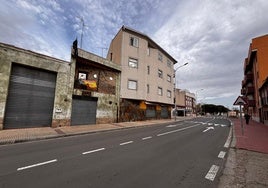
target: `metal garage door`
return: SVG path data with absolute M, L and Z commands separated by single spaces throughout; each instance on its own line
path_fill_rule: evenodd
M 168 107 L 164 106 L 162 106 L 161 109 L 161 118 L 168 118 L 169 117 L 168 112 Z
M 96 124 L 96 112 L 97 102 L 97 98 L 87 97 L 77 96 L 73 96 L 72 106 L 72 110 L 71 125 L 81 125 Z
M 50 126 L 52 121 L 55 91 L 56 82 L 56 78 L 57 74 L 43 70 L 37 69 L 15 64 L 13 64 L 12 69 L 9 86 L 8 97 L 7 99 L 6 110 L 4 121 L 4 129 L 15 128 L 40 127 L 46 126 Z
M 147 105 L 146 114 L 146 118 L 155 118 L 156 116 L 156 110 L 155 106 L 151 105 Z

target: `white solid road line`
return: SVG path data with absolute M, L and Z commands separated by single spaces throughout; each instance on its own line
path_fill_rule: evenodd
M 159 134 L 156 136 L 161 136 L 173 133 L 177 132 L 191 128 L 198 126 L 200 125 L 198 124 L 196 125 L 195 125 L 183 128 L 174 130 L 172 131 L 167 132 Z
M 205 177 L 207 179 L 211 181 L 215 181 L 214 180 L 219 169 L 219 166 L 214 165 L 213 164 Z
M 151 139 L 153 137 L 151 136 L 147 137 L 142 138 L 142 140 L 143 140 Z
M 104 148 L 98 148 L 100 149 L 90 150 L 92 151 L 88 151 L 81 153 L 84 155 L 96 152 L 101 151 L 106 149 Z
M 134 142 L 132 141 L 127 141 L 129 142 L 120 143 L 120 146 L 130 144 Z
M 219 158 L 223 159 L 225 156 L 226 152 L 222 151 L 221 151 L 218 156 L 218 158 Z
M 57 162 L 57 159 L 55 159 L 53 160 L 47 161 L 40 163 L 35 164 L 23 167 L 17 169 L 17 171 L 19 171 L 31 168 L 44 165 L 55 162 Z

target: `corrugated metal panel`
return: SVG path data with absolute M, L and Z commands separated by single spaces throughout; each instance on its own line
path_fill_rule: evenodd
M 72 106 L 72 110 L 71 125 L 83 125 L 96 124 L 96 112 L 97 102 L 97 98 L 87 97 L 74 96 L 73 99 Z
M 15 128 L 40 127 L 46 126 L 50 126 L 52 121 L 53 110 L 55 93 L 56 79 L 56 73 L 49 72 L 44 70 L 26 67 L 21 65 L 14 64 L 12 67 L 11 77 L 10 78 L 9 89 L 6 107 L 6 111 L 4 121 L 4 129 Z

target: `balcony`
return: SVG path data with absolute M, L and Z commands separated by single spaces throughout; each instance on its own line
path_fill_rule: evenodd
M 245 79 L 246 84 L 252 82 L 253 82 L 253 73 L 249 73 L 244 76 L 244 81 Z
M 242 89 L 241 90 L 241 95 L 246 95 L 246 89 L 244 88 Z
M 244 81 L 243 79 L 241 84 L 243 88 L 244 86 L 245 88 L 246 83 L 245 79 Z
M 245 58 L 244 63 L 244 74 L 245 74 L 249 71 L 248 62 L 248 58 Z
M 246 89 L 246 95 L 253 94 L 254 94 L 255 90 L 254 86 L 248 86 Z
M 251 99 L 250 101 L 249 98 L 247 102 L 249 107 L 255 107 L 256 105 L 256 101 Z

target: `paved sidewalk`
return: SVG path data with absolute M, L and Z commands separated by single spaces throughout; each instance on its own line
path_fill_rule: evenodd
M 268 126 L 262 124 L 252 120 L 251 119 L 248 125 L 246 124 L 244 119 L 243 118 L 244 131 L 244 135 L 242 135 L 242 130 L 241 125 L 239 117 L 238 119 L 232 119 L 233 122 L 235 126 L 234 128 L 236 140 L 236 148 L 259 152 L 268 154 Z
M 158 124 L 163 123 L 174 122 L 174 119 L 163 119 L 159 120 L 138 121 L 134 122 L 126 122 L 106 124 L 87 125 L 71 126 L 62 127 L 54 128 L 49 127 L 35 128 L 14 129 L 6 130 L 1 130 L 0 133 L 0 145 L 22 142 L 37 140 L 53 138 L 68 136 L 84 134 L 93 133 L 103 131 L 107 131 L 126 128 L 130 128 L 142 126 L 146 126 Z M 177 117 L 177 121 L 183 121 L 183 120 L 192 118 L 194 117 Z
M 233 123 L 233 138 L 232 142 L 231 147 L 228 153 L 228 156 L 223 173 L 220 179 L 219 187 L 222 188 L 263 188 L 268 187 L 268 126 L 263 125 L 254 121 L 250 121 L 248 126 L 243 118 L 244 130 L 244 135 L 242 135 L 242 131 L 241 126 L 240 119 L 231 119 Z

